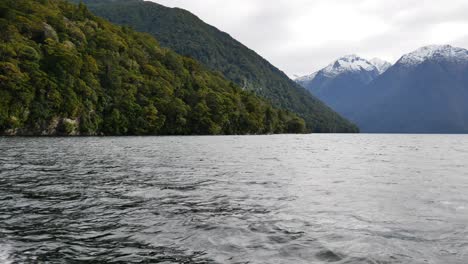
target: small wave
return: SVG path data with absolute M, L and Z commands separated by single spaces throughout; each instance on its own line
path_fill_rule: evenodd
M 0 264 L 12 264 L 13 262 L 11 259 L 11 254 L 12 250 L 11 246 L 1 243 L 0 244 Z
M 342 260 L 344 258 L 338 254 L 337 253 L 330 250 L 323 250 L 316 254 L 316 256 L 319 260 L 327 262 L 337 262 Z

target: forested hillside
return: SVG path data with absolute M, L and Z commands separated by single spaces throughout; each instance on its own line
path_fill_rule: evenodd
M 169 8 L 152 2 L 136 0 L 83 0 L 94 13 L 118 24 L 130 26 L 138 31 L 150 33 L 160 41 L 162 46 L 168 47 L 183 55 L 193 57 L 211 69 L 221 73 L 227 78 L 243 88 L 249 90 L 266 99 L 274 105 L 286 110 L 293 111 L 305 119 L 309 132 L 357 132 L 358 128 L 340 116 L 293 81 L 289 79 L 286 75 L 260 56 L 225 33 L 205 23 L 197 17 L 189 12 L 178 8 Z M 72 0 L 78 2 L 81 0 Z
M 207 70 L 193 59 L 181 56 L 165 48 L 161 48 L 156 40 L 149 35 L 138 33 L 127 27 L 116 26 L 93 15 L 83 3 L 78 6 L 62 0 L 1 0 L 0 5 L 0 92 L 0 134 L 17 135 L 157 135 L 218 134 L 244 134 L 305 132 L 304 120 L 287 111 L 275 109 L 267 102 L 242 89 L 218 74 Z

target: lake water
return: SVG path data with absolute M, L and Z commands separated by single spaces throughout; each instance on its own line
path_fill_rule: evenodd
M 468 135 L 363 135 L 302 135 L 210 137 L 50 138 L 0 138 L 0 263 L 294 263 L 417 263 L 468 264 Z

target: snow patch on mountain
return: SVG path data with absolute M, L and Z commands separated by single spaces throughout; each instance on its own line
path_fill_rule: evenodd
M 384 60 L 378 58 L 374 58 L 369 61 L 369 62 L 374 65 L 377 69 L 379 73 L 380 74 L 384 73 L 387 70 L 392 66 L 392 64 Z
M 365 59 L 355 55 L 347 55 L 333 62 L 323 69 L 310 75 L 307 75 L 302 77 L 296 78 L 296 82 L 301 83 L 306 83 L 311 81 L 319 74 L 328 78 L 333 78 L 341 74 L 349 72 L 363 72 L 361 71 L 370 72 L 376 72 L 380 74 L 387 70 L 387 69 L 391 67 L 391 64 L 383 60 L 376 58 L 369 61 Z
M 377 68 L 368 61 L 362 58 L 355 55 L 349 55 L 341 58 L 330 64 L 324 69 L 321 71 L 325 76 L 330 77 L 334 77 L 345 72 L 373 71 Z
M 468 62 L 468 50 L 462 48 L 454 47 L 447 45 L 430 45 L 418 49 L 408 54 L 402 56 L 402 58 L 396 64 L 411 66 L 419 65 L 420 64 L 427 60 L 446 60 L 458 62 Z

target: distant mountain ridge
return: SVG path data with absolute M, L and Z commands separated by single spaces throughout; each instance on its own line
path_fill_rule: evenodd
M 305 120 L 310 132 L 357 132 L 358 128 L 347 120 L 343 118 L 288 77 L 282 72 L 256 53 L 237 41 L 227 34 L 205 23 L 197 17 L 189 12 L 178 8 L 170 8 L 151 2 L 146 2 L 138 0 L 127 1 L 121 0 L 83 0 L 90 10 L 96 14 L 118 24 L 130 26 L 141 32 L 146 32 L 156 37 L 161 45 L 172 49 L 181 54 L 195 58 L 212 70 L 221 72 L 225 77 L 244 88 L 251 91 L 268 100 L 274 105 L 296 113 Z
M 418 49 L 412 52 L 402 56 L 397 62 L 396 65 L 404 65 L 408 67 L 414 67 L 419 65 L 427 61 L 441 62 L 468 63 L 468 50 L 463 48 L 453 47 L 449 45 L 430 45 Z
M 402 56 L 394 65 L 365 88 L 359 103 L 355 107 L 355 111 L 350 117 L 361 125 L 366 132 L 388 133 L 468 133 L 468 50 L 447 45 L 433 45 L 420 48 Z
M 371 60 L 367 60 L 354 54 L 350 55 L 344 56 L 331 63 L 326 67 L 310 75 L 307 75 L 302 77 L 298 77 L 295 81 L 299 83 L 303 86 L 308 86 L 307 82 L 312 80 L 316 77 L 321 75 L 330 78 L 336 77 L 342 74 L 347 73 L 359 73 L 363 72 L 376 74 L 379 75 L 386 71 L 387 69 L 391 67 L 390 63 L 380 59 L 376 58 Z
M 423 47 L 402 56 L 394 65 L 365 85 L 351 85 L 345 82 L 337 83 L 336 79 L 345 78 L 341 76 L 336 77 L 332 80 L 336 85 L 334 94 L 330 89 L 321 93 L 328 93 L 328 98 L 318 96 L 331 105 L 339 112 L 359 125 L 363 132 L 380 133 L 468 133 L 468 49 L 446 45 L 432 45 Z M 314 85 L 318 77 L 314 77 L 310 82 Z M 318 90 L 317 86 L 313 86 L 311 91 Z
M 370 61 L 356 55 L 347 55 L 336 60 L 323 69 L 309 75 L 295 79 L 297 82 L 342 115 L 349 118 L 352 111 L 350 98 L 353 98 L 353 94 L 361 88 L 368 84 L 389 68 L 391 64 L 382 60 L 374 58 Z

